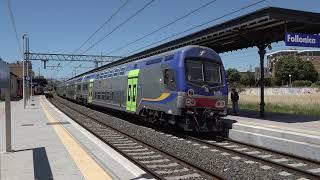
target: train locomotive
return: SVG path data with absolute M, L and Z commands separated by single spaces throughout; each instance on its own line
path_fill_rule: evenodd
M 191 45 L 157 55 L 134 61 L 121 63 L 112 63 L 105 66 L 103 70 L 78 76 L 70 79 L 58 85 L 57 94 L 62 97 L 82 103 L 86 105 L 94 105 L 121 111 L 138 115 L 144 120 L 153 123 L 160 124 L 173 125 L 182 128 L 186 131 L 211 132 L 221 131 L 221 117 L 227 115 L 227 110 L 228 90 L 225 70 L 220 57 L 215 51 L 206 47 Z

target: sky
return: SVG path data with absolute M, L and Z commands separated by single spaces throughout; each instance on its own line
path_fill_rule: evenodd
M 141 12 L 122 25 L 112 33 L 112 31 L 129 17 L 152 0 L 129 0 L 121 10 L 97 33 L 83 47 L 76 51 L 118 8 L 124 4 L 127 0 L 43 0 L 30 0 L 26 1 L 20 0 L 2 0 L 0 3 L 0 57 L 8 62 L 13 62 L 21 60 L 21 55 L 22 39 L 22 35 L 26 33 L 30 40 L 30 52 L 39 53 L 65 53 L 126 56 L 131 52 L 136 53 L 143 50 L 141 48 L 177 33 L 221 16 L 245 6 L 258 1 L 259 0 L 217 0 L 193 14 L 157 32 L 127 47 L 109 54 L 112 51 L 129 43 L 146 34 L 147 34 L 205 4 L 213 0 L 155 0 Z M 169 39 L 167 41 L 175 39 L 234 18 L 262 8 L 270 6 L 315 12 L 320 12 L 320 0 L 267 0 L 259 4 L 190 31 Z M 48 78 L 69 78 L 73 76 L 76 70 L 77 74 L 87 71 L 95 65 L 91 62 L 63 62 L 59 64 L 63 67 L 55 68 L 43 68 L 43 63 L 37 61 L 33 61 L 33 69 L 37 75 L 40 73 Z M 236 68 L 241 71 L 246 71 L 259 65 L 259 57 L 256 48 L 250 48 L 245 50 L 241 50 L 221 54 L 222 60 L 226 68 Z M 267 50 L 267 53 L 290 48 L 285 46 L 283 42 L 272 44 L 272 50 Z M 8 5 L 10 4 L 16 27 L 18 40 L 17 40 Z M 101 42 L 89 49 L 96 42 L 109 33 L 111 34 L 101 41 Z M 46 64 L 52 66 L 58 65 L 58 62 L 51 61 Z M 82 68 L 77 68 L 80 64 Z

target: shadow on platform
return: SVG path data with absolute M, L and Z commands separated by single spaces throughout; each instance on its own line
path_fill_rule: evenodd
M 133 178 L 129 180 L 133 180 L 146 179 L 156 179 L 154 177 L 148 174 L 142 174 L 141 176 L 134 178 Z
M 11 101 L 18 101 L 22 100 L 22 97 L 15 97 L 11 98 Z
M 36 148 L 17 150 L 12 151 L 15 152 L 28 151 L 32 150 L 33 154 L 34 175 L 34 179 L 38 179 L 45 180 L 49 179 L 52 180 L 53 178 L 53 177 L 51 169 L 47 155 L 45 147 L 38 147 L 40 148 Z
M 10 100 L 13 101 L 19 101 L 23 99 L 20 97 L 11 97 Z M 5 99 L 0 98 L 0 101 L 5 101 Z

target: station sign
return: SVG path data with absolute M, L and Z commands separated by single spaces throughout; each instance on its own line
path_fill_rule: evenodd
M 0 88 L 7 88 L 8 84 L 9 76 L 10 78 L 9 73 L 9 68 L 7 64 L 0 58 Z
M 285 34 L 285 45 L 288 46 L 309 47 L 315 47 L 320 48 L 320 35 L 308 34 L 294 33 L 288 32 L 286 33 Z

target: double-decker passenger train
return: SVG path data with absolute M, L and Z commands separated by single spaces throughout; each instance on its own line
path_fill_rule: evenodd
M 121 63 L 113 63 L 105 66 L 103 70 L 96 72 L 69 79 L 58 86 L 57 95 L 85 104 L 90 104 L 135 114 L 140 116 L 145 120 L 154 123 L 175 125 L 182 128 L 186 131 L 212 132 L 220 130 L 221 126 L 221 117 L 227 115 L 227 105 L 228 89 L 224 67 L 219 55 L 210 48 L 192 45 L 184 47 L 157 55 L 134 61 Z

